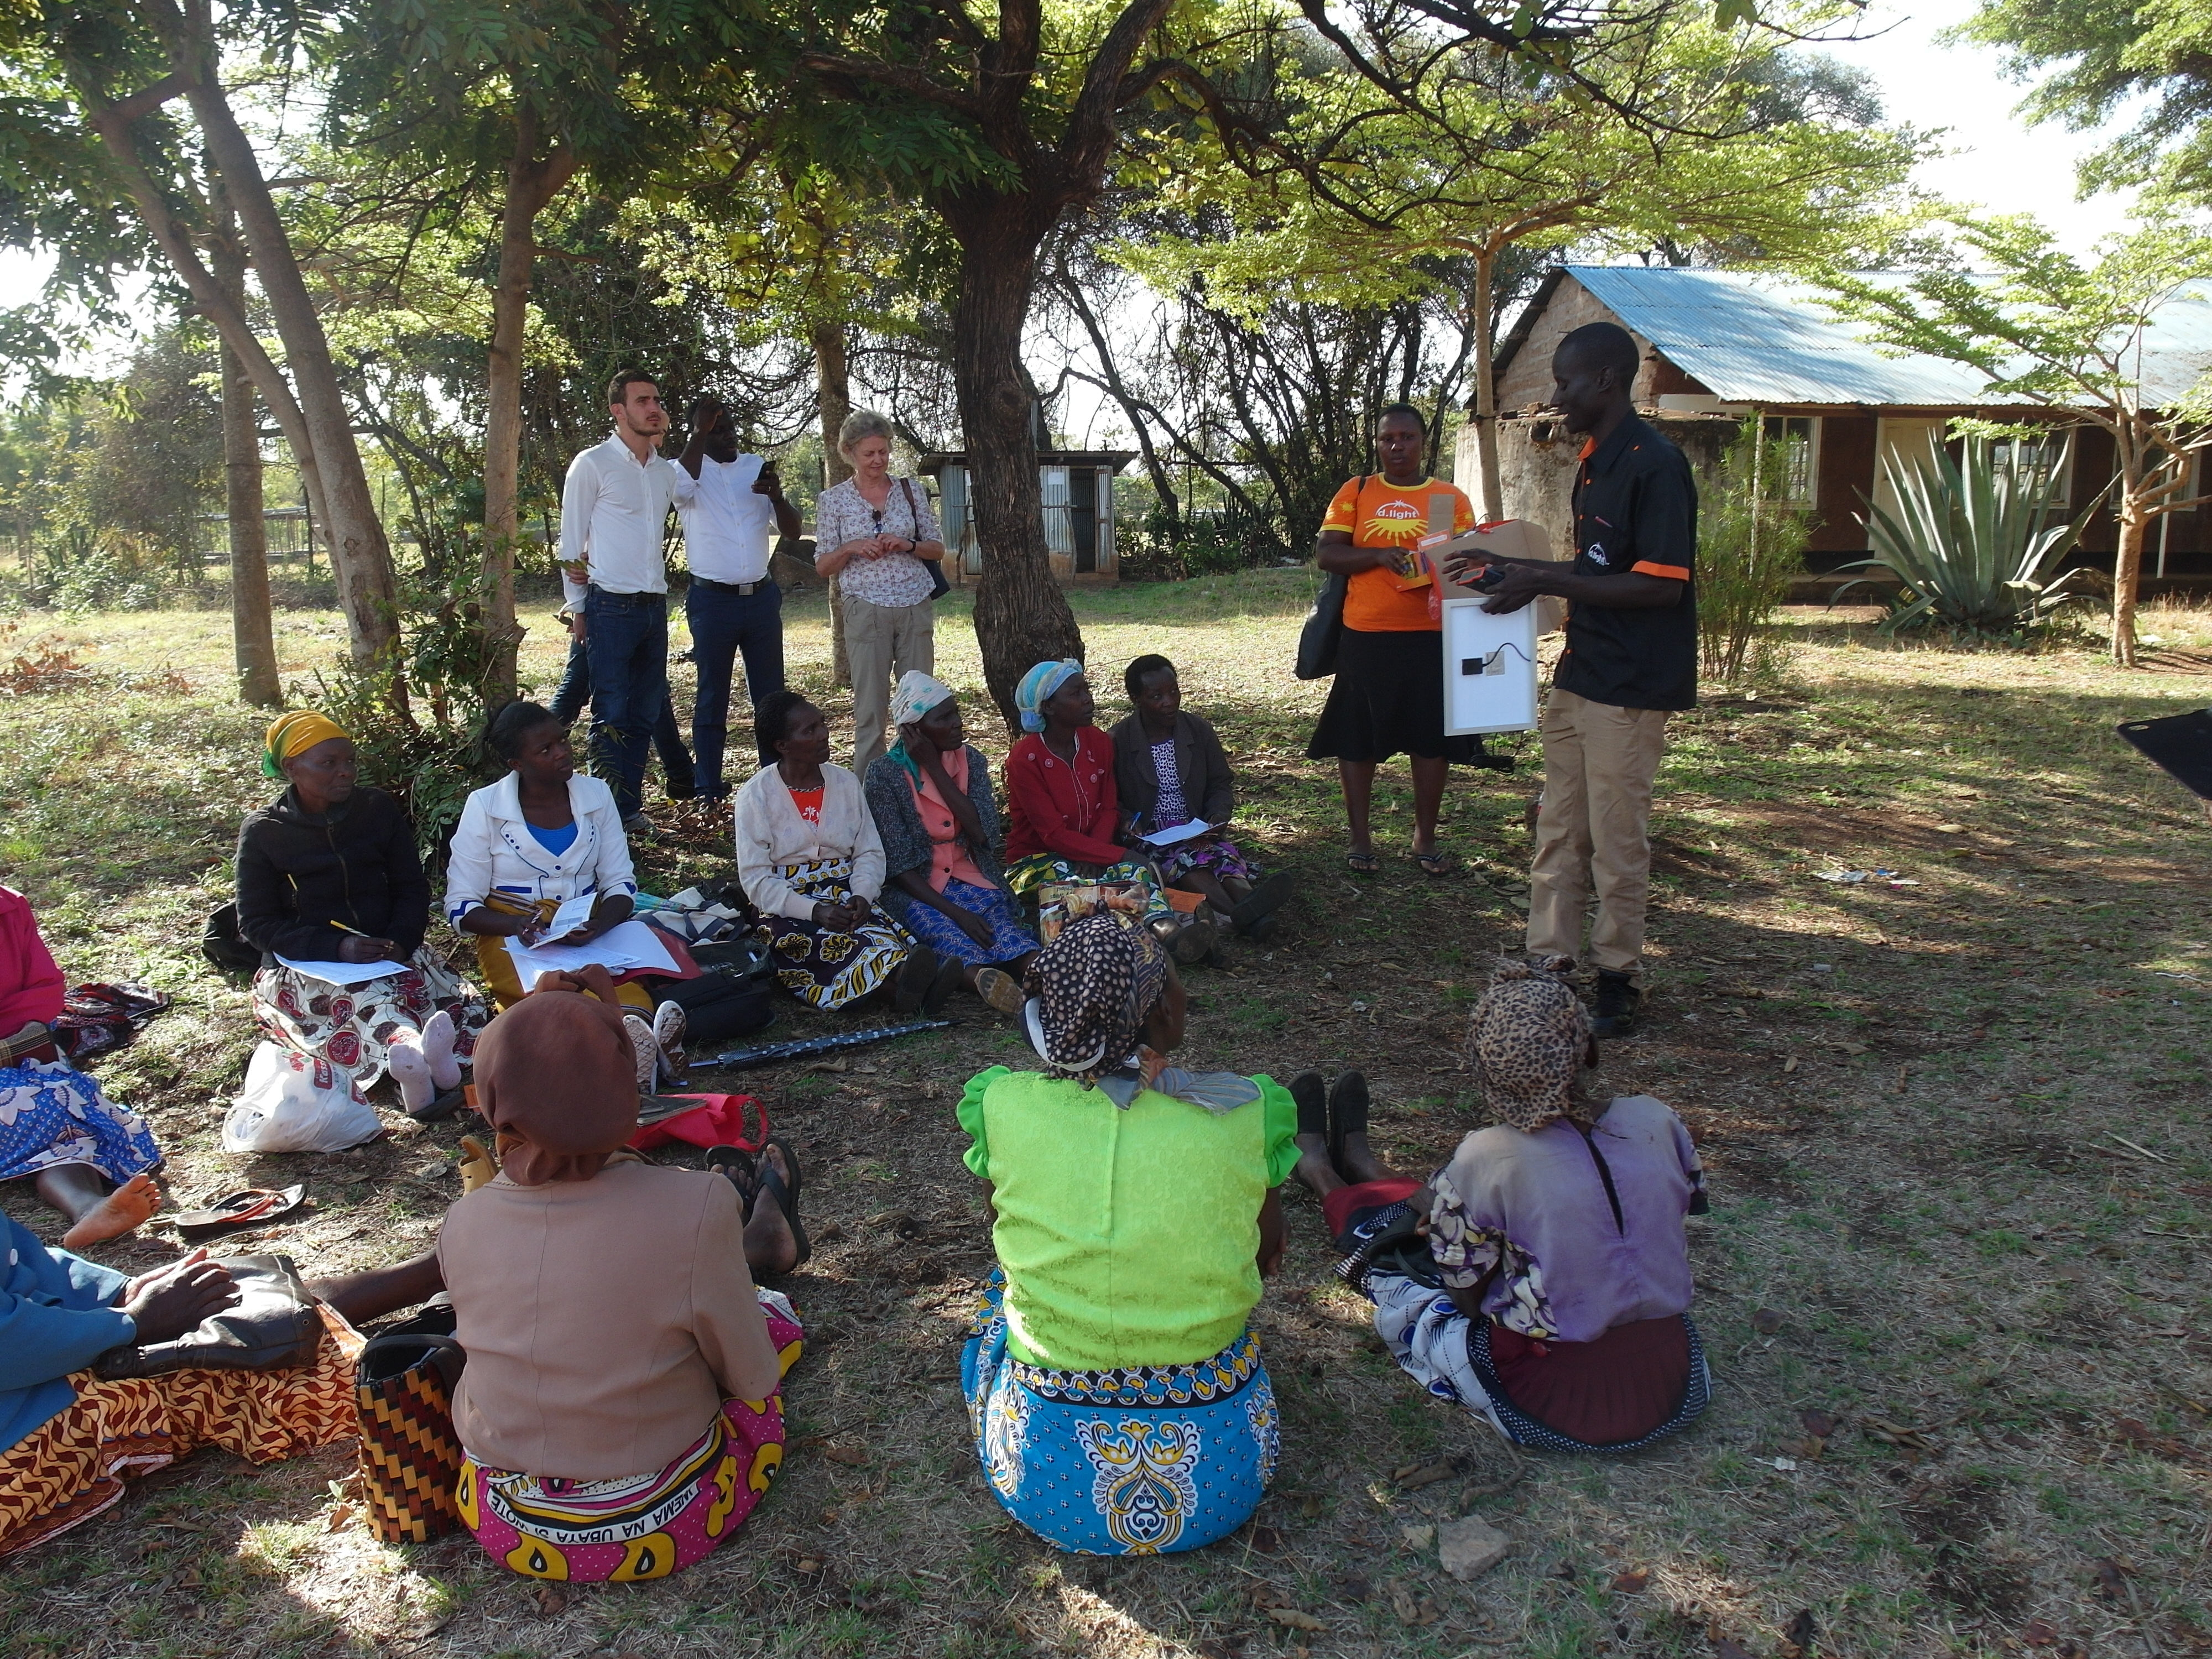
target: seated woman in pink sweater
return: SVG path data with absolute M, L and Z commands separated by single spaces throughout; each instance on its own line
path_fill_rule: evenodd
M 40 1199 L 70 1219 L 62 1243 L 73 1249 L 130 1232 L 153 1217 L 162 1200 L 149 1172 L 162 1158 L 147 1124 L 136 1114 L 107 1100 L 93 1078 L 71 1067 L 56 1048 L 51 1026 L 64 1007 L 65 981 L 40 933 L 31 907 L 21 894 L 0 886 L 0 1179 L 32 1178 Z

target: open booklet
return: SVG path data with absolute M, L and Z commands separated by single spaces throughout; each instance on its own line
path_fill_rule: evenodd
M 349 987 L 407 971 L 410 964 L 388 959 L 366 963 L 351 963 L 332 960 L 294 959 L 279 954 L 276 958 L 282 965 L 309 976 L 337 986 Z
M 1143 835 L 1138 838 L 1146 845 L 1156 848 L 1166 848 L 1194 838 L 1209 831 L 1212 826 L 1204 821 L 1194 819 L 1185 823 Z
M 550 972 L 568 972 L 592 964 L 602 965 L 615 974 L 637 969 L 675 973 L 678 965 L 657 933 L 643 922 L 633 920 L 623 922 L 588 942 L 578 945 L 543 944 L 527 948 L 510 938 L 507 950 L 525 990 L 534 988 L 539 978 Z

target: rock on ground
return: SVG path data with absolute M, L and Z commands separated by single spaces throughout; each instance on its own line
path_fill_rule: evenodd
M 1437 1532 L 1442 1568 L 1453 1577 L 1465 1582 L 1477 1577 L 1499 1562 L 1510 1550 L 1510 1538 L 1479 1517 L 1470 1516 L 1439 1524 Z

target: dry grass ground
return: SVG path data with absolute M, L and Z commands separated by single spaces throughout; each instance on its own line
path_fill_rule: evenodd
M 562 1594 L 507 1576 L 465 1540 L 398 1550 L 337 1522 L 348 1451 L 258 1471 L 211 1453 L 143 1485 L 111 1516 L 0 1572 L 0 1651 L 10 1655 L 1190 1655 L 2181 1654 L 2212 1650 L 2206 1482 L 2212 1462 L 2212 1345 L 2203 1317 L 2212 1186 L 2203 1086 L 2212 949 L 2203 813 L 2111 735 L 2116 720 L 2212 702 L 2212 617 L 2160 611 L 2148 672 L 2118 675 L 2086 648 L 2031 655 L 1887 644 L 1861 623 L 1799 612 L 1795 689 L 1769 700 L 1716 702 L 1680 721 L 1661 786 L 1649 1030 L 1607 1053 L 1609 1084 L 1674 1102 L 1705 1146 L 1716 1202 L 1692 1234 L 1717 1403 L 1691 1434 L 1617 1463 L 1520 1456 L 1397 1374 L 1334 1279 L 1315 1206 L 1294 1194 L 1291 1260 L 1255 1316 L 1285 1415 L 1283 1471 L 1254 1525 L 1219 1548 L 1150 1562 L 1059 1558 L 1003 1517 L 977 1476 L 953 1379 L 963 1315 L 989 1256 L 984 1212 L 961 1170 L 951 1105 L 963 1077 L 1015 1049 L 990 1017 L 830 1066 L 748 1075 L 805 1159 L 819 1254 L 789 1285 L 810 1336 L 787 1392 L 795 1447 L 781 1482 L 734 1546 L 673 1582 Z M 30 892 L 72 977 L 137 976 L 175 992 L 178 1005 L 102 1075 L 156 1124 L 176 1196 L 305 1180 L 317 1206 L 301 1224 L 238 1240 L 329 1269 L 424 1245 L 455 1191 L 451 1125 L 337 1157 L 225 1158 L 213 1132 L 251 1047 L 244 995 L 197 957 L 199 921 L 222 895 L 237 817 L 260 796 L 249 718 L 226 698 L 227 628 L 219 614 L 171 612 L 22 625 L 0 660 L 44 638 L 76 653 L 79 671 L 20 682 L 0 743 L 0 876 Z M 1164 649 L 1243 768 L 1246 837 L 1305 882 L 1276 947 L 1194 977 L 1193 1054 L 1251 1071 L 1364 1066 L 1378 1085 L 1378 1140 L 1409 1168 L 1434 1164 L 1480 1116 L 1456 1056 L 1460 1024 L 1494 953 L 1515 943 L 1537 756 L 1519 738 L 1520 772 L 1455 779 L 1445 830 L 1467 871 L 1431 882 L 1408 861 L 1403 772 L 1382 795 L 1383 873 L 1346 873 L 1331 779 L 1301 752 L 1321 691 L 1286 672 L 1306 584 L 1296 573 L 1077 596 L 1095 664 Z M 721 827 L 662 803 L 647 879 L 664 892 L 726 862 Z M 1470 1511 L 1506 1528 L 1516 1553 L 1473 1586 L 1443 1577 L 1422 1529 Z M 287 672 L 304 674 L 342 643 L 334 617 L 284 617 Z M 827 635 L 818 600 L 792 613 L 795 676 L 824 689 Z M 980 684 L 972 636 L 955 600 L 939 629 L 948 678 Z M 172 1254 L 160 1234 L 103 1254 L 136 1270 Z M 48 1237 L 58 1230 L 19 1185 L 4 1201 Z M 556 650 L 540 617 L 529 665 L 550 676 Z M 1884 868 L 1917 886 L 1820 879 Z

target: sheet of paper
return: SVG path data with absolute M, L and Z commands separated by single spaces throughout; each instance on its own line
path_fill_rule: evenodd
M 387 960 L 362 963 L 336 961 L 294 959 L 279 955 L 276 959 L 286 967 L 319 980 L 339 986 L 352 986 L 404 972 L 409 964 Z
M 589 922 L 596 905 L 598 896 L 596 892 L 579 895 L 562 903 L 554 914 L 544 931 L 544 937 L 550 940 L 557 940 Z
M 636 969 L 675 972 L 675 961 L 653 930 L 642 922 L 632 919 L 586 943 L 573 945 L 544 945 L 526 949 L 510 938 L 507 948 L 524 989 L 534 988 L 539 978 L 548 972 L 567 972 L 595 963 L 617 973 Z
M 1139 838 L 1150 846 L 1165 848 L 1192 839 L 1208 831 L 1212 827 L 1202 820 L 1194 820 L 1143 836 Z

